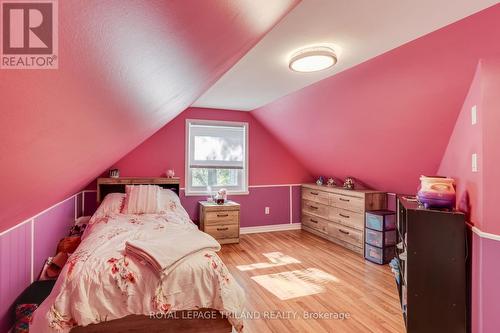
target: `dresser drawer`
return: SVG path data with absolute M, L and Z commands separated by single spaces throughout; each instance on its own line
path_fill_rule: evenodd
M 329 216 L 330 207 L 326 205 L 312 201 L 302 199 L 302 211 L 306 213 L 322 217 L 327 219 Z
M 239 225 L 235 224 L 223 224 L 219 225 L 207 225 L 205 228 L 205 232 L 209 234 L 216 239 L 236 238 L 239 237 Z
M 204 223 L 207 225 L 220 224 L 238 224 L 239 215 L 239 211 L 219 211 L 215 212 L 206 212 L 205 215 L 205 219 Z
M 301 220 L 302 224 L 308 227 L 319 231 L 323 233 L 327 233 L 327 229 L 329 222 L 329 221 L 323 219 L 318 217 L 312 216 L 306 214 L 302 214 L 302 216 Z
M 328 234 L 331 236 L 351 244 L 359 247 L 363 247 L 363 232 L 361 231 L 350 228 L 343 225 L 332 222 L 328 226 Z
M 330 218 L 336 222 L 354 229 L 363 230 L 364 228 L 364 218 L 363 214 L 359 213 L 338 208 L 332 208 L 331 211 Z
M 356 212 L 363 213 L 365 209 L 365 202 L 364 198 L 354 197 L 337 194 L 332 194 L 331 198 L 331 202 L 335 207 L 347 210 Z
M 308 200 L 320 203 L 327 205 L 330 204 L 330 194 L 326 192 L 321 191 L 308 188 L 302 188 L 302 198 Z

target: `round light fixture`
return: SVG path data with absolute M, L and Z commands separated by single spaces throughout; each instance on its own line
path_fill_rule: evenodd
M 294 71 L 299 72 L 313 72 L 323 70 L 329 68 L 333 66 L 337 63 L 337 57 L 333 49 L 326 47 L 310 47 L 308 48 L 302 49 L 293 54 L 289 61 L 289 68 Z

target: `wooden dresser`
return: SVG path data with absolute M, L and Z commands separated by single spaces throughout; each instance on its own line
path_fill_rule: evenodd
M 237 202 L 230 201 L 222 205 L 219 205 L 205 201 L 199 201 L 200 209 L 199 215 L 200 229 L 201 230 L 215 238 L 220 244 L 239 243 L 240 223 L 240 206 Z
M 302 184 L 302 211 L 301 220 L 303 229 L 336 243 L 362 255 L 363 255 L 365 238 L 364 234 L 365 214 L 366 210 L 380 210 L 386 208 L 387 197 L 385 192 L 366 190 L 348 190 L 337 187 L 333 187 L 319 186 L 315 184 Z

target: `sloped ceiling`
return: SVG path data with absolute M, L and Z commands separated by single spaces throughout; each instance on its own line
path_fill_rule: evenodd
M 84 1 L 67 0 L 59 2 L 59 70 L 0 70 L 0 231 L 16 224 L 79 190 L 108 167 L 176 116 L 194 101 L 244 54 L 298 2 L 297 0 L 250 0 L 174 1 L 90 0 Z
M 472 79 L 479 59 L 500 54 L 500 4 L 490 8 L 400 47 L 378 57 L 284 97 L 251 113 L 257 118 L 291 150 L 311 173 L 318 175 L 353 176 L 375 188 L 403 193 L 415 193 L 420 174 L 435 174 Z

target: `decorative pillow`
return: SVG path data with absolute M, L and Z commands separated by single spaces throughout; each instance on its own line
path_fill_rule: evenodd
M 166 189 L 161 189 L 160 196 L 160 213 L 166 214 L 169 219 L 178 222 L 189 224 L 193 224 L 188 214 L 182 205 L 178 196 L 173 191 Z M 171 217 L 174 219 L 170 219 Z
M 179 197 L 172 191 L 168 189 L 161 189 L 160 192 L 159 197 L 159 201 L 160 209 L 163 213 L 163 211 L 175 210 L 177 205 L 181 205 Z
M 93 217 L 104 217 L 108 216 L 112 214 L 120 213 L 125 196 L 125 194 L 121 193 L 109 193 L 104 199 L 98 208 Z
M 13 329 L 13 333 L 25 333 L 29 332 L 29 325 L 31 322 L 34 311 L 37 309 L 38 305 L 36 304 L 18 304 L 15 309 L 16 321 Z
M 160 212 L 161 208 L 159 203 L 160 199 L 161 187 L 154 185 L 126 185 L 126 195 L 123 207 L 121 212 L 125 214 L 155 214 Z

